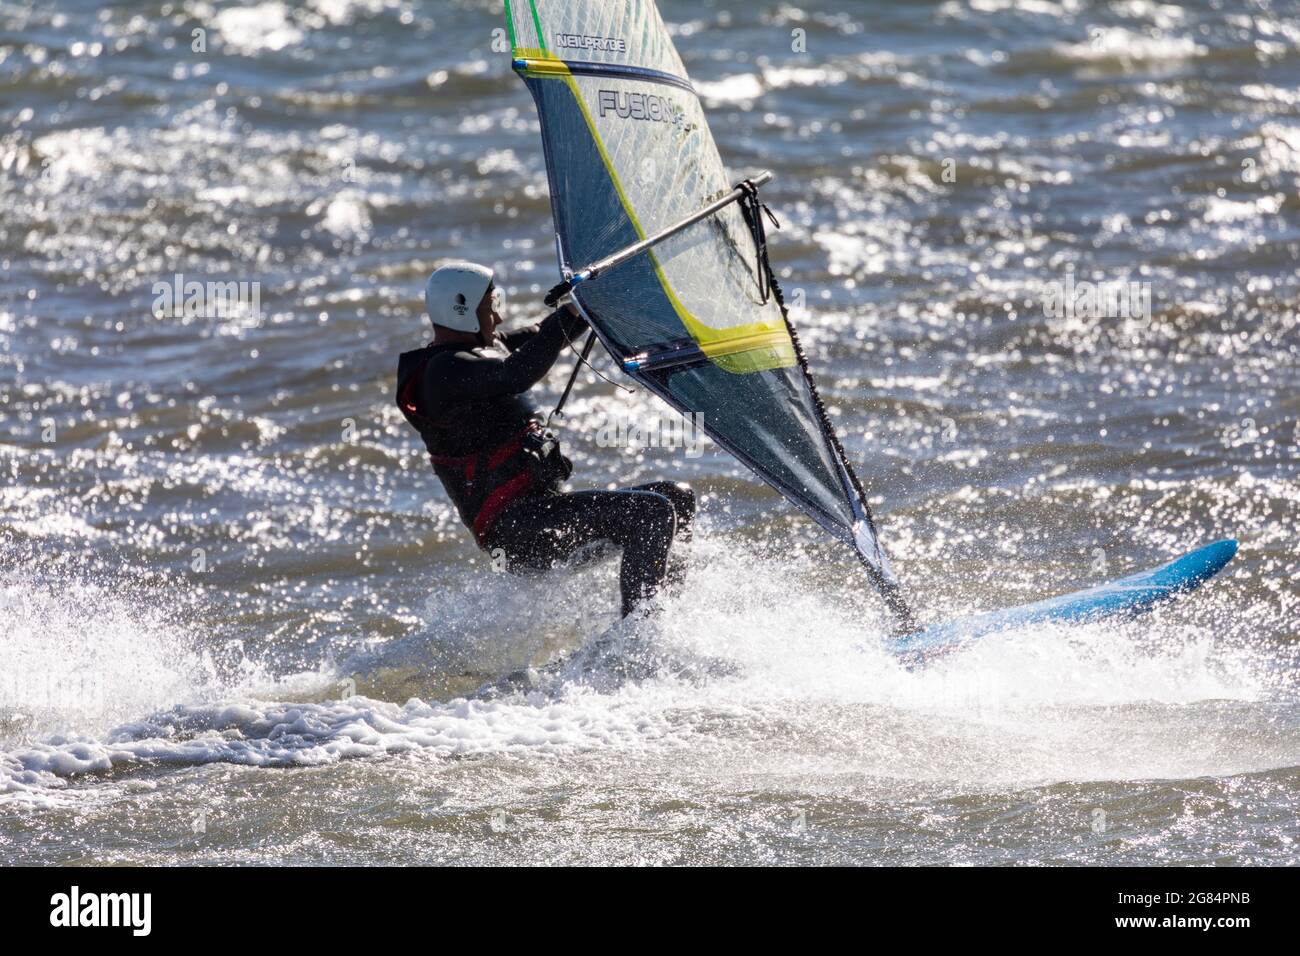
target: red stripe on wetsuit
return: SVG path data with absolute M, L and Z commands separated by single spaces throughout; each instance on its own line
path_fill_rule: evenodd
M 484 546 L 484 538 L 491 525 L 509 505 L 527 495 L 534 483 L 535 477 L 527 461 L 507 468 L 521 451 L 524 436 L 542 426 L 531 420 L 524 429 L 495 448 L 467 456 L 453 456 L 429 455 L 432 464 L 459 471 L 472 501 L 476 497 L 474 490 L 476 479 L 486 483 L 489 489 L 478 506 L 470 528 L 480 546 Z M 442 430 L 447 427 L 422 414 L 416 404 L 414 391 L 430 359 L 426 358 L 413 372 L 399 393 L 398 402 L 399 408 L 417 430 L 422 432 L 426 429 Z M 495 472 L 508 471 L 494 481 Z

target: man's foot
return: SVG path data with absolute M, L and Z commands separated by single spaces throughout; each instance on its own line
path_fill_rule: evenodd
M 519 694 L 530 694 L 536 692 L 552 697 L 557 693 L 563 682 L 556 667 L 564 658 L 541 668 L 524 668 L 511 672 L 504 676 L 481 685 L 471 696 L 476 699 L 487 700 L 495 700 Z
M 642 602 L 625 618 L 573 651 L 540 668 L 523 668 L 482 686 L 474 696 L 485 699 L 496 699 L 517 694 L 539 693 L 547 697 L 555 697 L 567 686 L 585 687 L 603 693 L 610 693 L 629 683 L 637 683 L 664 675 L 695 685 L 735 675 L 740 671 L 734 661 L 665 648 L 661 624 L 662 607 L 656 600 Z

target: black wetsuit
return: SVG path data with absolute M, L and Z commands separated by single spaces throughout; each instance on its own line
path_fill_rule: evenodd
M 660 482 L 629 489 L 563 493 L 560 486 L 572 469 L 553 438 L 542 431 L 537 411 L 524 395 L 552 367 L 566 341 L 584 328 L 581 318 L 560 310 L 538 325 L 505 335 L 497 348 L 484 349 L 458 343 L 435 345 L 403 354 L 399 361 L 397 403 L 410 424 L 420 433 L 438 475 L 462 518 L 482 548 L 503 556 L 510 571 L 549 569 L 594 542 L 606 541 L 623 549 L 620 579 L 623 615 L 656 591 L 668 572 L 668 557 L 675 537 L 689 538 L 695 511 L 694 493 L 684 483 Z

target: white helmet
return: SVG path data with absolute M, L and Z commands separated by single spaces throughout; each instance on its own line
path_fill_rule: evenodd
M 494 272 L 489 268 L 469 262 L 461 261 L 447 264 L 435 270 L 427 280 L 425 292 L 426 309 L 432 324 L 459 331 L 475 333 L 479 331 L 477 308 L 494 279 Z

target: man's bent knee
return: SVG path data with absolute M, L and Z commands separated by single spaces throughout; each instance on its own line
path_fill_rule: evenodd
M 662 481 L 643 486 L 641 490 L 649 491 L 663 496 L 669 500 L 676 515 L 678 532 L 688 532 L 696 514 L 696 496 L 690 485 L 680 482 Z
M 657 492 L 644 492 L 637 495 L 636 515 L 634 522 L 641 534 L 648 537 L 663 535 L 669 543 L 677 532 L 677 509 L 667 495 Z

